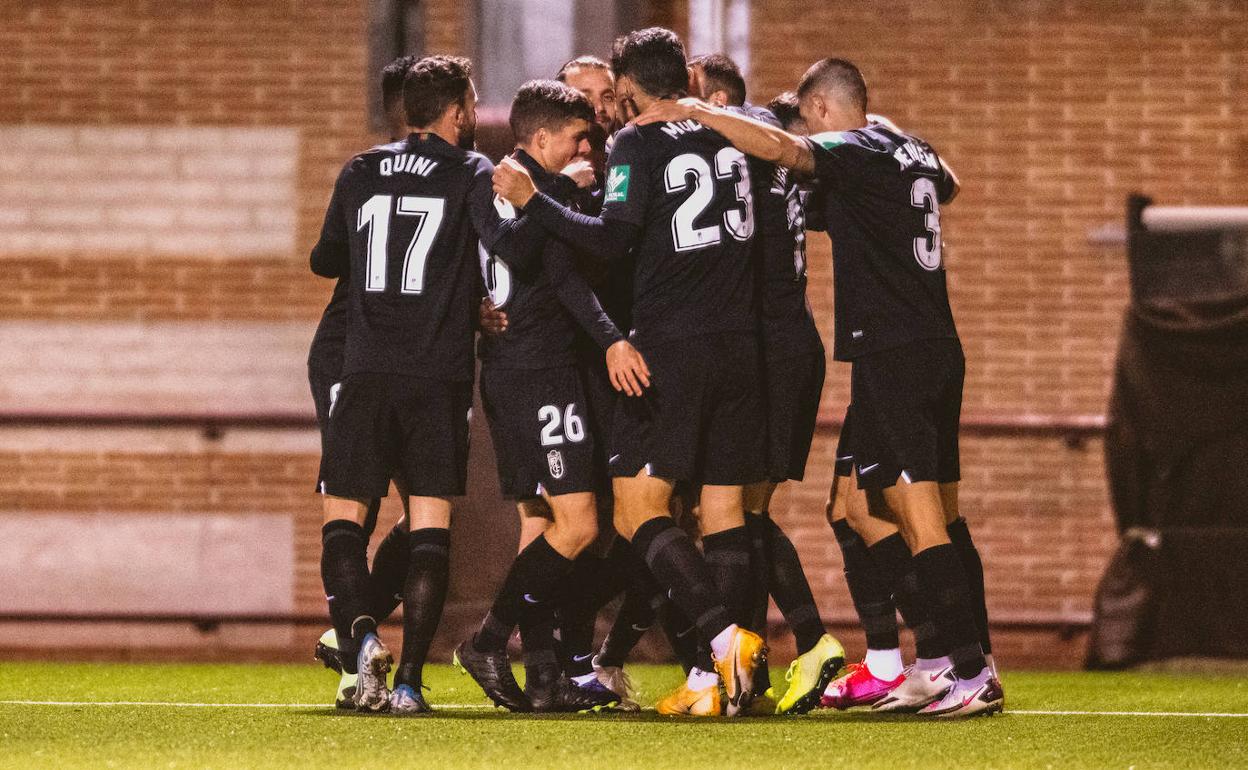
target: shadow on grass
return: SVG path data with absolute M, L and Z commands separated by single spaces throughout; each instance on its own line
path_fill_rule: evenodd
M 838 725 L 885 724 L 922 726 L 935 724 L 942 721 L 913 715 L 879 713 L 867 711 L 843 712 L 822 711 L 800 716 L 711 717 L 670 717 L 649 710 L 639 713 L 557 714 L 512 713 L 501 709 L 437 709 L 432 713 L 418 716 L 397 716 L 381 713 L 347 712 L 330 708 L 293 712 L 297 716 L 317 719 L 326 717 L 351 720 L 381 720 L 420 723 L 447 720 L 475 722 L 528 723 L 660 724 L 680 728 L 701 728 L 707 725 L 724 726 L 730 729 L 833 729 Z

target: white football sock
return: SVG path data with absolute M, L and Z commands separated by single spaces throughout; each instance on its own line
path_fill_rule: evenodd
M 686 684 L 689 690 L 699 691 L 718 686 L 719 678 L 718 673 L 703 671 L 695 666 L 690 671 L 687 677 Z
M 901 675 L 903 670 L 903 662 L 899 648 L 884 650 L 867 649 L 865 662 L 868 669 L 876 678 L 886 681 L 892 681 Z
M 597 673 L 590 673 L 588 674 L 572 677 L 573 682 L 579 685 L 585 685 L 597 679 Z
M 728 655 L 733 636 L 739 627 L 735 624 L 732 624 L 715 636 L 710 642 L 712 653 L 716 660 L 721 660 Z

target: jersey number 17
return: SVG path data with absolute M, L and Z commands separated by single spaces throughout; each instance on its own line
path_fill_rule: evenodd
M 387 274 L 389 234 L 392 215 L 417 217 L 415 230 L 406 248 L 400 293 L 419 295 L 423 292 L 426 263 L 444 217 L 445 199 L 417 196 L 399 196 L 395 207 L 394 196 L 378 194 L 371 197 L 357 212 L 357 231 L 368 229 L 365 290 L 369 292 L 384 292 L 387 287 Z

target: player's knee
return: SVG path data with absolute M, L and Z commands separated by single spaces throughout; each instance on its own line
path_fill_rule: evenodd
M 363 524 L 368 512 L 368 500 L 337 497 L 329 495 L 323 495 L 323 523 L 327 524 L 333 521 L 342 520 L 354 521 L 358 524 Z
M 586 550 L 597 540 L 598 530 L 596 519 L 592 517 L 582 518 L 561 523 L 560 528 L 565 540 L 573 551 L 578 554 Z
M 849 523 L 850 527 L 860 534 L 874 523 L 873 518 L 877 521 L 890 521 L 894 518 L 886 508 L 873 512 L 864 495 L 847 495 L 843 507 L 844 511 L 843 516 Z

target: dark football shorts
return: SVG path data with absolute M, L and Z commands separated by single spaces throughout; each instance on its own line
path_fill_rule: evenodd
M 482 367 L 480 382 L 481 395 L 494 446 L 500 483 L 504 496 L 514 499 L 539 497 L 543 490 L 551 496 L 595 491 L 595 443 L 581 369 L 573 366 L 536 370 L 502 369 L 486 365 Z
M 823 351 L 767 361 L 765 378 L 766 388 L 768 450 L 768 465 L 770 480 L 777 483 L 787 480 L 802 480 L 814 435 L 825 376 L 826 363 Z
M 325 367 L 314 367 L 309 365 L 309 383 L 313 398 L 316 416 L 322 440 L 322 452 L 325 447 L 324 439 L 327 433 L 330 407 L 335 395 L 341 372 L 341 366 L 336 371 Z
M 946 483 L 960 480 L 958 435 L 965 369 L 963 352 L 958 339 L 919 340 L 895 348 L 854 358 L 851 365 L 851 397 L 853 424 L 847 454 L 852 454 L 860 489 L 881 489 L 894 485 L 899 478 L 910 482 L 931 481 Z
M 366 499 L 386 496 L 392 478 L 414 496 L 445 497 L 465 494 L 469 445 L 469 421 L 472 404 L 472 382 L 451 382 L 399 374 L 361 373 L 347 376 L 339 386 L 328 411 L 328 426 L 320 472 L 320 492 L 339 497 Z
M 608 469 L 608 454 L 610 439 L 612 435 L 617 402 L 620 395 L 611 384 L 604 356 L 600 351 L 595 360 L 587 356 L 581 365 L 586 394 L 589 404 L 589 410 L 591 434 L 595 437 L 594 456 L 596 491 L 600 496 L 613 494 Z
M 633 477 L 645 468 L 650 475 L 670 480 L 715 485 L 740 485 L 763 481 L 767 476 L 762 375 L 756 337 L 748 333 L 722 333 L 701 336 L 640 350 L 651 372 L 651 385 L 643 397 L 619 397 L 611 446 L 610 470 L 612 477 Z

